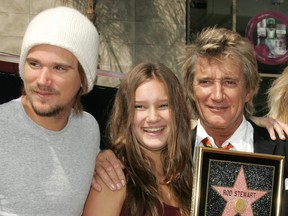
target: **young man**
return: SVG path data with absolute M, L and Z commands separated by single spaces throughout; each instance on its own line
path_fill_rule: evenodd
M 24 36 L 20 57 L 19 72 L 24 84 L 23 96 L 0 106 L 0 189 L 0 215 L 81 215 L 82 209 L 89 191 L 95 165 L 95 158 L 99 151 L 100 136 L 98 124 L 93 116 L 82 110 L 80 98 L 82 94 L 88 93 L 93 88 L 96 75 L 99 37 L 96 28 L 85 16 L 75 9 L 64 7 L 59 7 L 43 11 L 34 18 L 29 25 Z

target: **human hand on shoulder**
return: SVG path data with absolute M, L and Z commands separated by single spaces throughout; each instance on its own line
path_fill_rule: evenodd
M 285 140 L 286 139 L 286 135 L 288 135 L 288 125 L 280 121 L 270 117 L 258 117 L 252 116 L 250 119 L 257 125 L 260 127 L 263 127 L 267 129 L 269 133 L 272 140 L 275 140 L 276 138 L 276 132 L 281 140 Z
M 92 182 L 92 186 L 95 190 L 100 191 L 102 189 L 100 185 L 97 180 L 96 176 L 99 176 L 106 185 L 112 190 L 118 190 L 125 186 L 126 185 L 126 181 L 125 176 L 123 170 L 123 165 L 116 156 L 112 150 L 104 150 L 97 155 L 96 160 L 95 172 L 94 177 Z

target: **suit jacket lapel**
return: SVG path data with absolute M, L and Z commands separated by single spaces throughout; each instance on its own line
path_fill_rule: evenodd
M 192 131 L 192 156 L 194 153 L 195 147 L 196 143 L 194 142 L 196 142 L 196 138 L 197 134 L 196 136 L 197 127 L 197 125 Z
M 250 121 L 254 129 L 254 138 L 253 136 L 254 142 L 254 152 L 257 153 L 273 154 L 274 150 L 275 152 L 276 142 L 272 140 L 271 140 L 270 136 L 266 128 L 261 128 L 256 125 L 252 122 Z

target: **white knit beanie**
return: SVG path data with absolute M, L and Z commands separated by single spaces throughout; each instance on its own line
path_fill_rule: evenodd
M 78 60 L 83 68 L 88 82 L 88 89 L 86 93 L 92 90 L 95 82 L 98 56 L 99 36 L 95 27 L 89 19 L 80 12 L 75 9 L 61 6 L 59 7 L 48 9 L 40 13 L 32 19 L 25 33 L 22 44 L 19 66 L 19 72 L 22 79 L 24 75 L 24 67 L 27 55 L 30 49 L 37 45 L 44 44 L 53 45 L 67 50 L 74 54 L 74 55 Z

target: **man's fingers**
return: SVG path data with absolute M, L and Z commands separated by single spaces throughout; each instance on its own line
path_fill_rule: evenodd
M 98 184 L 97 180 L 93 177 L 92 183 L 92 187 L 97 191 L 100 192 L 102 189 L 100 185 Z
M 282 127 L 280 126 L 281 125 L 276 122 L 274 125 L 274 128 L 276 132 L 277 132 L 280 139 L 285 140 L 285 137 Z
M 272 140 L 275 140 L 276 138 L 276 133 L 277 133 L 280 139 L 284 140 L 286 139 L 286 135 L 288 135 L 288 125 L 280 121 L 270 117 L 251 117 L 251 120 L 261 127 L 265 127 L 268 131 Z
M 284 140 L 286 139 L 286 135 L 284 134 L 288 134 L 288 125 L 287 125 L 283 123 L 278 120 L 269 117 L 268 119 L 267 117 L 267 119 L 272 126 L 269 126 L 269 128 L 267 128 L 269 132 L 271 138 L 274 140 L 276 139 L 275 131 L 276 131 L 280 139 Z
M 275 129 L 279 135 L 280 139 L 284 140 L 286 139 L 286 135 L 288 135 L 288 125 L 278 120 L 274 120 L 277 122 L 274 124 L 274 128 L 275 126 L 279 129 L 278 130 L 276 129 Z M 280 133 L 278 131 L 279 130 L 281 131 L 281 136 Z
M 117 174 L 117 175 L 121 182 L 121 185 L 124 187 L 126 184 L 126 178 L 123 171 L 124 167 L 124 166 L 118 159 L 118 164 L 115 164 L 114 168 L 116 169 Z M 116 168 L 115 167 L 116 165 Z
M 100 153 L 99 153 L 96 159 L 96 167 L 95 169 L 96 173 L 111 190 L 121 189 L 126 184 L 125 175 L 124 175 L 122 167 L 124 167 L 123 164 L 122 164 L 111 150 L 106 150 Z M 96 181 L 97 183 L 97 180 L 93 180 Z
M 267 129 L 269 133 L 270 137 L 272 140 L 276 140 L 276 136 L 275 131 L 273 126 L 269 127 L 267 127 Z
M 117 174 L 112 164 L 108 161 L 102 161 L 101 166 L 98 166 L 96 163 L 96 175 L 98 175 L 108 187 L 112 190 L 120 189 L 121 187 L 121 182 L 120 180 L 117 176 Z

